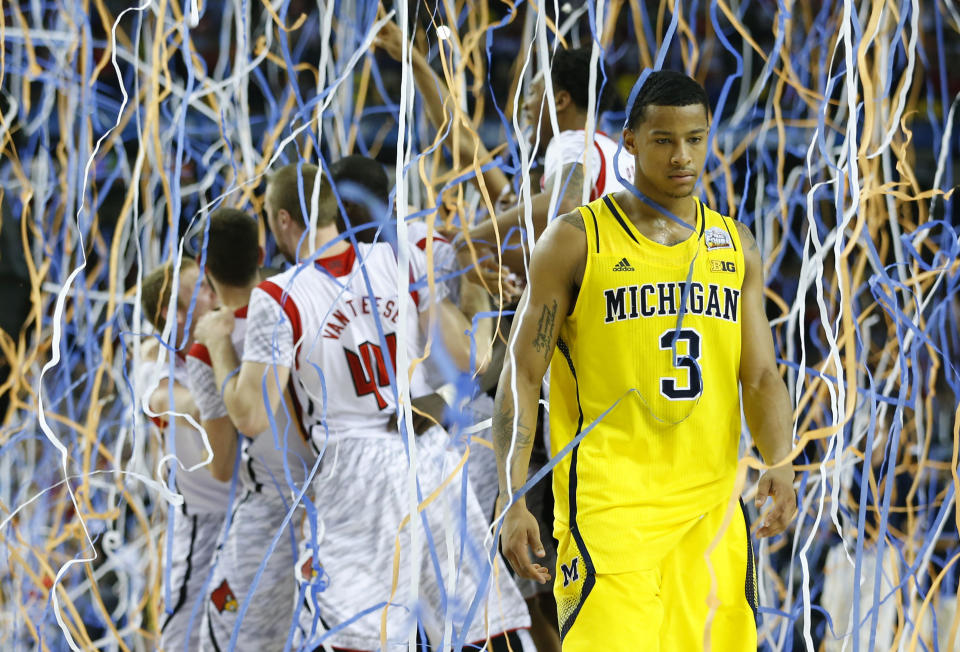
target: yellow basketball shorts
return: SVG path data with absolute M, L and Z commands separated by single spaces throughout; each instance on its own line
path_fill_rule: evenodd
M 678 538 L 678 544 L 648 568 L 622 573 L 598 574 L 588 571 L 572 534 L 567 533 L 560 542 L 554 587 L 564 652 L 625 651 L 663 652 L 709 650 L 716 652 L 757 651 L 756 611 L 758 603 L 756 589 L 756 569 L 743 505 L 734 509 L 730 522 L 707 560 L 707 550 L 723 527 L 727 504 L 723 503 L 704 515 Z

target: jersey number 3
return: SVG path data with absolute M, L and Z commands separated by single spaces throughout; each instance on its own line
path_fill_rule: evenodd
M 659 344 L 661 350 L 673 351 L 673 345 L 675 339 L 679 350 L 681 342 L 686 343 L 686 353 L 677 353 L 673 360 L 673 364 L 676 369 L 686 369 L 688 384 L 684 386 L 678 386 L 678 380 L 671 377 L 660 377 L 660 391 L 667 398 L 671 400 L 689 400 L 697 398 L 701 395 L 703 389 L 702 374 L 699 360 L 701 353 L 701 335 L 695 330 L 686 328 L 678 330 L 671 328 L 660 335 Z
M 362 343 L 359 348 L 359 353 L 344 349 L 354 385 L 358 396 L 363 397 L 370 394 L 374 394 L 379 409 L 384 409 L 388 404 L 381 394 L 379 389 L 389 387 L 390 383 L 390 376 L 387 369 L 388 360 L 396 375 L 396 334 L 390 333 L 385 336 L 389 359 L 385 359 L 383 351 L 379 345 L 369 342 Z

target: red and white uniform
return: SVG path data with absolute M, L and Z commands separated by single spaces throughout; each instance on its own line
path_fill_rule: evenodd
M 273 551 L 269 547 L 293 506 L 292 497 L 300 492 L 315 458 L 304 440 L 300 426 L 281 409 L 275 416 L 275 429 L 261 433 L 252 439 L 243 437 L 239 477 L 243 490 L 239 492 L 226 539 L 217 553 L 214 572 L 208 585 L 201 639 L 201 649 L 228 649 L 234 630 L 238 629 L 236 640 L 253 650 L 282 650 L 290 627 L 296 586 L 293 566 L 296 555 L 296 528 L 300 520 L 298 512 L 289 522 Z M 191 391 L 204 421 L 228 416 L 206 346 L 198 343 L 193 345 L 187 359 Z M 231 339 L 235 350 L 242 355 L 247 326 L 247 306 L 234 311 L 235 323 Z M 239 611 L 248 599 L 250 604 L 238 626 Z M 256 576 L 265 558 L 264 571 L 258 581 Z
M 272 486 L 274 493 L 278 492 L 288 496 L 301 489 L 307 473 L 315 458 L 306 445 L 300 426 L 294 421 L 290 421 L 284 409 L 280 409 L 274 417 L 277 430 L 265 432 L 253 438 L 244 437 L 240 477 L 245 489 L 260 492 L 267 486 Z M 191 392 L 204 421 L 227 416 L 227 411 L 211 365 L 209 352 L 203 344 L 195 343 L 188 354 L 187 363 Z M 242 358 L 247 327 L 248 306 L 234 311 L 235 324 L 231 339 L 238 356 Z
M 394 385 L 389 381 L 398 346 L 406 346 L 411 361 L 423 355 L 418 315 L 446 295 L 443 285 L 436 285 L 438 294 L 429 297 L 425 289 L 397 295 L 397 273 L 416 279 L 426 276 L 426 258 L 412 247 L 410 269 L 399 270 L 394 250 L 386 243 L 361 244 L 340 254 L 293 268 L 262 283 L 252 294 L 243 360 L 289 367 L 302 418 L 323 458 L 313 489 L 318 522 L 307 522 L 296 571 L 301 582 L 300 647 L 322 644 L 357 650 L 381 649 L 381 604 L 390 602 L 384 634 L 388 649 L 405 648 L 412 623 L 417 617 L 433 643 L 440 643 L 446 621 L 458 631 L 466 626 L 465 617 L 486 573 L 493 573 L 482 608 L 467 628 L 469 642 L 530 624 L 524 603 L 498 557 L 496 568 L 490 569 L 484 542 L 485 521 L 471 489 L 456 478 L 449 479 L 460 458 L 448 449 L 449 437 L 439 426 L 411 439 L 417 450 L 419 487 L 422 497 L 437 495 L 421 514 L 409 515 L 407 449 L 402 437 L 387 424 L 395 409 Z M 411 396 L 429 393 L 422 364 L 409 373 Z M 397 341 L 400 302 L 407 302 L 406 341 Z M 421 559 L 416 575 L 419 593 L 412 597 L 411 554 Z M 419 551 L 410 548 L 409 527 L 423 528 Z M 393 592 L 394 551 L 399 553 L 397 591 Z M 431 544 L 440 565 L 432 563 Z
M 585 130 L 565 130 L 554 136 L 548 144 L 544 158 L 544 173 L 541 179 L 541 189 L 545 188 L 548 181 L 560 170 L 560 183 L 564 184 L 562 169 L 567 165 L 574 163 L 584 164 L 585 154 L 589 157 L 589 167 L 592 185 L 589 200 L 594 200 L 604 195 L 624 189 L 616 176 L 615 163 L 619 165 L 619 170 L 622 177 L 632 183 L 634 179 L 634 159 L 625 149 L 621 149 L 619 157 L 617 157 L 618 142 L 601 131 L 596 131 L 593 146 L 586 149 Z
M 456 252 L 452 244 L 445 238 L 438 233 L 434 231 L 432 249 L 432 264 L 435 282 L 445 285 L 448 298 L 455 304 L 459 304 L 459 288 L 461 277 L 458 273 L 460 269 L 456 259 Z M 428 225 L 423 220 L 415 220 L 407 223 L 407 233 L 409 242 L 426 254 L 428 242 Z
M 398 298 L 396 285 L 397 259 L 392 248 L 386 243 L 359 243 L 359 254 L 352 246 L 342 253 L 305 266 L 292 268 L 261 283 L 251 294 L 248 331 L 243 356 L 243 360 L 290 367 L 296 407 L 317 448 L 324 447 L 327 429 L 331 437 L 396 436 L 386 428 L 396 404 L 390 376 L 395 365 L 400 302 L 407 302 L 407 313 L 411 318 L 406 345 L 411 360 L 422 355 L 423 345 L 416 317 L 428 307 L 428 292 L 414 290 Z M 410 396 L 429 393 L 421 364 L 410 377 Z M 425 258 L 413 255 L 408 273 L 411 282 L 426 275 Z M 446 296 L 441 284 L 437 297 Z
M 174 517 L 167 530 L 169 544 L 164 546 L 164 612 L 161 616 L 161 648 L 167 650 L 196 650 L 199 644 L 203 610 L 204 584 L 208 576 L 230 504 L 230 484 L 215 480 L 206 465 L 192 471 L 184 470 L 203 462 L 208 456 L 199 433 L 189 426 L 177 424 L 166 415 L 150 419 L 163 432 L 164 454 L 176 456 L 182 466 L 176 466 L 175 488 L 184 498 L 184 505 L 174 510 Z M 170 359 L 160 362 L 142 362 L 139 368 L 140 386 L 145 388 L 144 396 L 150 397 L 156 389 L 167 391 L 170 377 Z M 186 359 L 176 354 L 173 359 L 173 381 L 184 388 L 190 388 Z M 168 461 L 165 471 L 171 467 Z

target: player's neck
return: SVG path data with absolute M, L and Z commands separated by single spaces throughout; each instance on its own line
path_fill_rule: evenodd
M 577 110 L 572 106 L 568 110 L 558 115 L 558 125 L 560 132 L 567 131 L 586 131 L 587 113 Z
M 319 252 L 319 257 L 325 258 L 339 254 L 346 250 L 350 245 L 349 240 L 340 240 L 330 245 L 339 236 L 339 232 L 335 224 L 326 225 L 317 228 L 312 244 L 309 232 L 306 236 L 300 246 L 299 253 L 299 259 L 304 260 L 316 256 Z
M 220 286 L 218 296 L 222 305 L 231 310 L 236 310 L 248 305 L 251 292 L 257 285 L 259 281 L 259 275 L 257 275 L 248 287 L 236 287 Z
M 696 203 L 691 195 L 680 197 L 672 197 L 656 192 L 647 192 L 645 188 L 638 184 L 638 189 L 654 202 L 671 214 L 689 225 L 694 225 L 696 221 Z M 666 216 L 663 212 L 641 200 L 629 191 L 623 191 L 617 197 L 630 220 L 636 223 L 649 222 Z

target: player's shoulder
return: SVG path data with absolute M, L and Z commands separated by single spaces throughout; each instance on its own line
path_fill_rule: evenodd
M 396 250 L 390 243 L 381 241 L 370 243 L 357 242 L 355 252 L 357 260 L 361 261 L 367 272 L 379 273 L 384 272 L 391 275 L 395 273 L 399 257 Z M 415 254 L 420 254 L 419 250 L 412 247 L 408 250 Z
M 742 247 L 745 256 L 752 254 L 759 255 L 759 248 L 751 229 L 741 221 L 725 216 L 724 219 L 728 220 L 734 224 L 738 234 Z
M 426 249 L 427 243 L 431 236 L 431 229 L 425 220 L 419 219 L 407 221 L 407 234 L 409 242 L 422 251 Z M 439 248 L 449 244 L 449 240 L 438 232 L 436 229 L 433 229 L 432 236 L 435 248 Z
M 581 210 L 578 208 L 559 216 L 549 224 L 534 248 L 534 257 L 553 266 L 574 266 L 582 264 L 585 259 L 587 247 L 586 234 L 586 228 Z
M 559 145 L 571 143 L 580 144 L 584 144 L 585 134 L 585 129 L 566 129 L 554 135 L 550 143 L 556 143 Z
M 297 266 L 291 266 L 286 269 L 261 280 L 256 289 L 263 290 L 277 286 L 281 288 L 288 288 L 292 286 L 293 282 L 297 277 Z
M 284 306 L 289 303 L 296 304 L 296 296 L 304 290 L 303 286 L 309 284 L 308 276 L 303 274 L 297 274 L 297 267 L 290 268 L 261 281 L 252 292 L 247 310 L 246 319 L 256 322 L 263 312 L 274 310 L 274 305 Z
M 420 247 L 419 242 L 426 239 L 428 232 L 426 223 L 420 219 L 410 219 L 406 221 L 407 233 L 407 238 L 410 243 Z
M 187 354 L 187 364 L 189 369 L 194 363 L 201 363 L 212 367 L 212 363 L 209 351 L 205 345 L 199 342 L 194 342 Z
M 617 148 L 619 144 L 619 139 L 615 138 L 603 131 L 597 130 L 595 133 L 595 142 L 605 148 Z
M 555 134 L 550 140 L 544 153 L 544 157 L 547 162 L 561 156 L 569 156 L 578 155 L 583 152 L 585 145 L 584 134 L 584 130 L 572 130 L 568 129 Z

